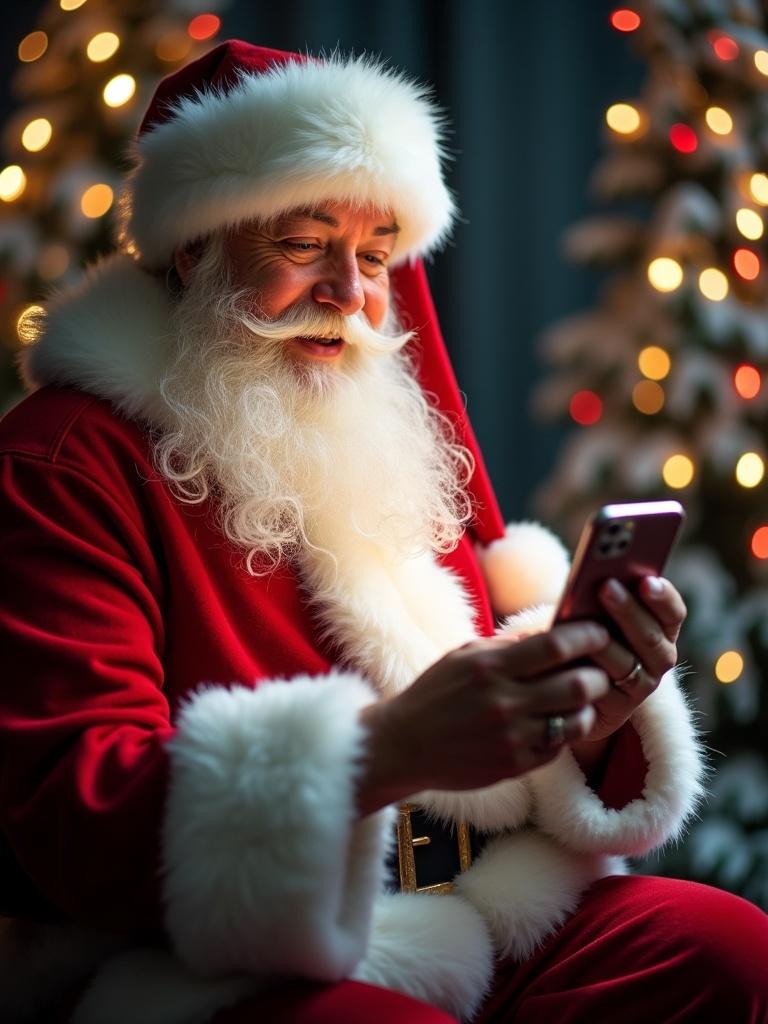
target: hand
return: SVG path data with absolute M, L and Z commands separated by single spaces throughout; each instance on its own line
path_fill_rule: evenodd
M 663 675 L 677 663 L 677 641 L 686 612 L 682 597 L 668 580 L 654 577 L 642 579 L 636 598 L 617 582 L 615 595 L 610 580 L 600 590 L 600 600 L 620 628 L 629 647 L 614 640 L 593 655 L 593 661 L 605 671 L 613 683 L 608 693 L 595 703 L 596 720 L 588 735 L 572 745 L 578 760 L 580 753 L 589 756 L 589 744 L 606 739 L 626 722 L 638 706 L 655 691 Z M 632 671 L 639 664 L 640 668 L 634 676 Z
M 611 638 L 599 624 L 582 622 L 558 625 L 546 633 L 504 643 L 497 638 L 474 641 L 440 659 L 399 696 L 364 709 L 361 718 L 368 732 L 367 756 L 358 790 L 358 806 L 363 814 L 424 789 L 457 790 L 479 788 L 521 774 L 554 758 L 564 743 L 584 738 L 595 726 L 594 704 L 607 696 L 610 685 L 605 671 L 593 664 L 574 666 L 575 659 L 595 659 Z M 558 743 L 547 742 L 547 722 L 553 715 L 564 718 L 564 734 Z

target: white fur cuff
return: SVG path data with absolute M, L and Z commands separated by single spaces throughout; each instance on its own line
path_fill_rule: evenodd
M 590 787 L 570 751 L 566 749 L 552 762 L 528 775 L 534 797 L 534 819 L 542 829 L 573 850 L 586 853 L 599 852 L 620 855 L 640 855 L 679 835 L 703 794 L 704 765 L 687 706 L 676 682 L 673 671 L 665 676 L 657 690 L 633 714 L 631 721 L 639 736 L 648 767 L 641 796 L 620 810 L 608 809 Z
M 354 785 L 365 736 L 357 712 L 374 698 L 359 676 L 334 672 L 325 677 L 261 683 L 257 689 L 215 686 L 200 690 L 182 710 L 176 735 L 170 743 L 171 779 L 164 838 L 166 919 L 176 952 L 187 965 L 206 975 L 240 971 L 261 975 L 276 973 L 331 980 L 348 976 L 363 954 L 369 930 L 372 900 L 383 884 L 383 865 L 393 817 L 388 810 L 357 821 L 354 803 Z

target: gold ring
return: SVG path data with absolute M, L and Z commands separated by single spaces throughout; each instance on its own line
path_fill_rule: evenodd
M 564 741 L 565 737 L 565 718 L 560 715 L 555 715 L 547 718 L 545 738 L 547 747 L 561 746 Z
M 643 668 L 642 662 L 638 659 L 629 673 L 623 677 L 612 681 L 613 686 L 620 687 L 628 683 L 634 682 Z

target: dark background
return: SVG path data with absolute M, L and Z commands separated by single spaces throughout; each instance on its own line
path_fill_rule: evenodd
M 587 181 L 600 153 L 604 109 L 612 102 L 633 96 L 638 87 L 643 69 L 632 56 L 628 40 L 610 27 L 608 17 L 615 5 L 599 0 L 541 0 L 537 3 L 485 0 L 272 0 L 265 2 L 234 1 L 222 13 L 222 38 L 234 36 L 277 48 L 373 52 L 433 86 L 438 101 L 449 113 L 453 131 L 450 142 L 455 158 L 449 170 L 449 184 L 458 195 L 462 216 L 451 246 L 428 267 L 447 342 L 505 514 L 516 519 L 528 513 L 531 494 L 553 465 L 563 429 L 534 423 L 528 406 L 532 385 L 545 371 L 536 354 L 538 336 L 548 324 L 593 302 L 599 282 L 593 274 L 566 264 L 560 254 L 560 236 L 566 227 L 589 210 Z M 15 104 L 8 87 L 20 38 L 36 27 L 41 2 L 5 6 L 0 46 L 3 76 L 0 116 L 4 120 Z

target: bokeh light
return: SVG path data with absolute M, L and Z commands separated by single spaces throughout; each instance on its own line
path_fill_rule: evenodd
M 723 136 L 730 134 L 733 128 L 733 121 L 731 115 L 721 107 L 713 106 L 707 109 L 705 115 L 705 119 L 708 126 L 714 133 Z
M 715 53 L 719 59 L 725 62 L 733 61 L 738 57 L 740 50 L 736 41 L 732 38 L 726 35 L 714 31 L 709 34 L 710 43 Z
M 761 456 L 755 452 L 746 452 L 739 459 L 736 466 L 735 474 L 737 482 L 743 487 L 748 488 L 752 488 L 760 484 L 764 476 L 765 470 L 764 462 Z
M 734 386 L 739 396 L 746 400 L 750 400 L 754 398 L 759 394 L 762 384 L 762 377 L 760 372 L 755 366 L 748 364 L 742 364 L 736 370 L 734 374 Z
M 190 21 L 187 30 L 190 37 L 197 41 L 207 40 L 216 34 L 219 30 L 221 23 L 220 19 L 216 15 L 209 13 L 204 13 L 197 16 Z
M 33 304 L 26 307 L 20 314 L 17 319 L 16 326 L 17 337 L 21 343 L 26 345 L 31 344 L 36 341 L 40 333 L 42 316 L 44 316 L 44 308 L 38 304 Z
M 711 267 L 703 270 L 699 276 L 699 287 L 702 294 L 708 299 L 712 301 L 721 301 L 727 296 L 729 289 L 728 279 L 722 271 L 716 268 Z
M 115 76 L 106 84 L 103 90 L 103 99 L 107 106 L 115 108 L 123 105 L 131 99 L 135 93 L 136 89 L 136 82 L 133 76 L 129 74 L 123 73 Z
M 610 16 L 610 22 L 613 27 L 619 31 L 626 32 L 631 32 L 636 30 L 641 24 L 641 17 L 633 10 L 625 8 L 621 8 L 612 12 Z
M 749 182 L 749 188 L 753 199 L 761 205 L 768 205 L 768 175 L 762 172 L 758 172 L 751 175 Z
M 81 197 L 81 210 L 86 217 L 94 219 L 102 216 L 111 208 L 114 198 L 114 194 L 112 188 L 106 184 L 102 183 L 98 183 L 89 187 Z
M 755 51 L 753 59 L 756 69 L 762 74 L 768 76 L 768 51 L 760 49 Z
M 635 385 L 632 394 L 633 404 L 638 411 L 646 415 L 652 415 L 660 411 L 664 404 L 665 398 L 664 389 L 654 380 L 642 380 Z
M 60 243 L 49 243 L 43 247 L 39 256 L 37 267 L 40 277 L 47 281 L 52 281 L 62 276 L 70 266 L 70 255 L 66 246 Z
M 572 396 L 569 406 L 569 413 L 575 422 L 583 426 L 588 426 L 598 422 L 602 415 L 603 403 L 601 399 L 594 391 L 582 390 Z
M 694 130 L 688 125 L 681 123 L 677 123 L 672 125 L 669 131 L 669 139 L 674 148 L 681 153 L 688 154 L 695 152 L 698 147 L 698 139 Z
M 92 37 L 87 46 L 86 50 L 88 58 L 93 62 L 102 62 L 107 60 L 113 56 L 117 51 L 120 45 L 120 39 L 115 33 L 106 31 L 99 33 Z
M 73 11 L 84 5 L 87 0 L 60 0 L 60 8 L 65 11 Z
M 182 61 L 189 53 L 192 45 L 192 41 L 186 32 L 179 29 L 166 32 L 158 41 L 155 48 L 155 53 L 160 60 L 171 63 Z
M 27 181 L 25 173 L 19 165 L 8 165 L 0 173 L 0 200 L 7 202 L 11 202 L 20 197 L 25 189 Z
M 651 261 L 648 267 L 647 273 L 649 281 L 653 287 L 662 292 L 670 292 L 675 290 L 681 285 L 683 278 L 683 270 L 681 265 L 674 259 L 667 257 L 658 257 Z
M 659 346 L 651 345 L 642 349 L 638 356 L 638 365 L 641 372 L 644 376 L 652 380 L 662 380 L 669 374 L 671 367 L 671 360 L 668 352 Z
M 665 462 L 662 468 L 662 477 L 667 486 L 676 489 L 686 488 L 692 481 L 695 469 L 693 461 L 686 455 L 679 453 L 669 457 Z
M 23 62 L 32 62 L 38 59 L 46 52 L 48 45 L 48 35 L 43 31 L 33 31 L 23 38 L 18 47 L 18 57 Z
M 38 152 L 47 146 L 52 136 L 52 126 L 49 120 L 45 118 L 36 118 L 25 126 L 21 138 L 22 144 L 29 152 Z
M 744 665 L 743 658 L 740 653 L 734 650 L 729 650 L 721 654 L 715 665 L 715 675 L 719 682 L 726 684 L 732 683 L 739 678 L 743 671 Z
M 734 268 L 739 276 L 743 279 L 749 281 L 755 280 L 759 275 L 761 267 L 758 255 L 750 249 L 740 248 L 733 253 L 733 262 Z
M 751 543 L 751 550 L 754 556 L 759 559 L 768 559 L 768 525 L 762 525 L 755 530 L 752 536 Z
M 761 215 L 754 210 L 747 208 L 740 208 L 736 214 L 736 224 L 738 229 L 742 235 L 750 240 L 757 240 L 762 237 L 764 229 L 764 224 Z

